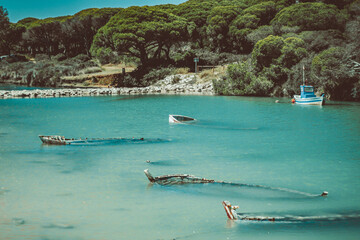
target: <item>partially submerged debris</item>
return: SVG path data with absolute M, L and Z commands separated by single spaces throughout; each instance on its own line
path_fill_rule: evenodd
M 105 142 L 143 142 L 145 138 L 88 138 L 83 138 L 85 139 L 80 138 L 74 139 L 76 138 L 65 138 L 64 136 L 54 135 L 47 136 L 39 135 L 39 137 L 44 144 L 63 145 L 77 144 L 81 144 Z
M 295 215 L 279 216 L 270 217 L 264 216 L 249 216 L 241 213 L 237 213 L 238 206 L 234 206 L 228 201 L 223 201 L 222 204 L 224 208 L 228 218 L 231 220 L 254 221 L 261 222 L 265 221 L 276 222 L 282 222 L 295 223 L 304 222 L 333 221 L 337 221 L 355 219 L 360 219 L 360 214 L 334 214 L 330 215 L 312 216 L 293 216 Z
M 211 183 L 216 182 L 213 180 L 196 177 L 192 175 L 184 174 L 175 174 L 153 177 L 147 168 L 144 172 L 147 177 L 151 183 L 157 183 L 162 185 L 177 184 L 188 184 L 207 183 Z
M 258 188 L 290 193 L 312 198 L 313 197 L 326 197 L 329 193 L 326 191 L 324 191 L 320 194 L 313 194 L 285 188 L 280 188 L 261 185 L 250 184 L 236 183 L 221 181 L 217 181 L 210 179 L 196 177 L 192 175 L 186 174 L 175 174 L 165 175 L 153 177 L 147 168 L 144 172 L 147 177 L 151 183 L 157 183 L 161 185 L 180 184 L 212 183 L 217 184 L 224 184 L 233 186 L 244 187 Z M 148 160 L 147 163 L 151 163 Z

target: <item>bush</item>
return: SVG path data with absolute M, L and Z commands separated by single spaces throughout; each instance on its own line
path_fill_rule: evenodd
M 264 25 L 266 26 L 262 26 L 254 30 L 246 36 L 247 40 L 253 44 L 251 45 L 254 45 L 259 41 L 269 36 L 270 35 L 274 35 L 273 27 L 272 26 Z
M 175 62 L 175 66 L 180 67 L 185 67 L 189 68 L 193 73 L 195 70 L 193 58 L 198 57 L 200 61 L 199 61 L 198 65 L 210 65 L 214 66 L 232 63 L 242 60 L 244 57 L 244 55 L 235 54 L 231 53 L 219 53 L 213 52 L 207 49 L 194 49 L 190 50 L 186 48 L 182 49 L 179 49 L 173 52 L 171 56 Z
M 262 76 L 257 77 L 253 72 L 252 66 L 247 62 L 242 62 L 240 63 L 232 64 L 228 66 L 227 72 L 226 76 L 219 80 L 213 81 L 214 87 L 216 93 L 222 95 L 235 95 L 258 96 L 269 96 L 269 92 L 274 84 L 269 80 Z
M 188 68 L 178 68 L 175 70 L 175 74 L 185 74 L 189 73 L 190 69 Z
M 50 60 L 50 57 L 48 55 L 44 54 L 36 54 L 35 56 L 35 60 L 38 61 L 45 61 Z
M 323 88 L 328 98 L 335 100 L 352 100 L 353 96 L 357 96 L 357 94 L 354 95 L 354 90 L 356 90 L 356 84 L 359 80 L 359 76 L 351 70 L 345 62 L 346 58 L 345 49 L 339 47 L 335 47 L 325 50 L 316 56 L 315 56 L 312 62 L 312 71 L 313 75 L 317 81 L 318 85 Z
M 148 73 L 143 76 L 143 85 L 147 86 L 152 84 L 158 81 L 163 79 L 167 76 L 174 74 L 175 70 L 174 68 L 161 68 L 157 69 L 154 69 L 152 70 Z
M 284 45 L 284 41 L 282 37 L 270 35 L 264 39 L 257 42 L 252 52 L 252 59 L 256 65 L 257 69 L 261 71 L 264 67 L 269 67 L 272 62 L 276 59 L 280 57 L 282 53 L 281 50 Z
M 330 47 L 341 46 L 345 42 L 345 38 L 344 36 L 340 31 L 336 30 L 324 30 L 322 31 L 306 31 L 299 33 L 299 37 L 304 40 L 306 49 L 309 51 L 312 51 L 318 53 L 329 48 Z
M 54 56 L 51 57 L 51 60 L 58 61 L 62 61 L 66 59 L 68 57 L 64 56 L 66 55 L 61 53 L 59 54 L 58 54 Z
M 299 38 L 294 37 L 290 37 L 290 38 L 285 39 L 284 43 L 285 43 L 281 50 L 282 55 L 279 59 L 279 63 L 283 66 L 287 68 L 290 68 L 297 63 L 308 54 L 305 48 L 305 44 L 303 40 Z

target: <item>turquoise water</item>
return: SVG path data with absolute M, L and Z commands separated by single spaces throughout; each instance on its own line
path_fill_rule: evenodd
M 291 105 L 286 98 L 276 104 L 273 98 L 190 96 L 117 96 L 113 97 L 98 97 L 0 100 L 0 239 L 194 239 L 360 239 L 360 104 L 334 103 L 322 107 Z M 312 194 L 328 191 L 330 195 L 325 198 L 253 187 L 213 184 L 169 186 L 151 185 L 143 173 L 143 169 L 149 169 L 154 176 L 175 173 L 187 173 L 200 177 L 237 183 L 256 184 L 291 189 Z M 238 222 L 228 221 L 221 203 L 225 199 L 240 207 L 239 211 L 248 215 L 275 216 L 352 216 L 355 218 L 339 221 L 317 221 L 292 223 Z M 37 135 L 57 134 L 69 137 L 108 138 L 115 137 L 157 139 L 161 141 L 139 143 L 103 144 L 72 146 L 43 146 Z M 172 125 L 167 122 L 170 113 L 187 115 L 200 119 L 195 125 Z

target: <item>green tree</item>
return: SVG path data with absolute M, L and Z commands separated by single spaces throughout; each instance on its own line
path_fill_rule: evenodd
M 303 30 L 315 30 L 338 29 L 343 29 L 345 21 L 345 15 L 341 13 L 339 9 L 335 6 L 317 2 L 315 3 L 305 3 L 295 4 L 285 8 L 278 13 L 272 21 L 272 24 L 276 25 L 278 24 L 284 26 L 292 26 L 290 27 L 299 26 Z
M 328 98 L 335 100 L 351 100 L 354 87 L 359 80 L 359 75 L 355 72 L 351 71 L 349 67 L 346 62 L 347 58 L 345 49 L 340 47 L 334 47 L 323 51 L 314 57 L 312 63 L 312 72 L 313 78 L 320 87 L 326 93 Z
M 213 8 L 207 22 L 208 23 L 207 30 L 207 34 L 210 38 L 212 45 L 215 50 L 226 51 L 231 51 L 231 40 L 229 34 L 229 29 L 230 23 L 234 20 L 241 10 L 236 8 L 235 6 L 219 6 Z
M 7 43 L 6 44 L 6 39 L 9 33 L 10 28 L 10 24 L 7 10 L 1 6 L 0 7 L 0 55 L 7 54 L 9 54 L 10 50 L 6 47 Z
M 234 47 L 241 53 L 250 53 L 253 47 L 253 45 L 251 41 L 247 38 L 247 35 L 251 33 L 252 31 L 258 27 L 260 20 L 256 15 L 252 15 L 248 13 L 247 14 L 239 16 L 231 23 L 229 33 L 230 36 Z
M 132 7 L 122 10 L 109 21 L 104 27 L 100 28 L 94 39 L 91 51 L 95 56 L 104 49 L 109 48 L 121 55 L 125 55 L 138 58 L 143 66 L 150 64 L 151 60 L 159 59 L 163 56 L 169 60 L 170 49 L 173 45 L 181 41 L 188 39 L 189 33 L 193 29 L 193 25 L 188 23 L 185 19 L 163 11 L 159 11 L 149 7 Z
M 297 63 L 308 54 L 306 49 L 305 48 L 305 43 L 302 39 L 294 37 L 290 37 L 285 39 L 283 48 L 281 50 L 282 55 L 279 59 L 279 63 L 283 66 L 287 68 L 290 68 Z
M 10 54 L 11 51 L 16 49 L 19 44 L 21 40 L 22 32 L 25 31 L 24 27 L 13 24 L 9 22 L 8 13 L 6 9 L 1 6 L 0 7 L 0 55 L 6 54 Z
M 60 41 L 62 34 L 60 22 L 56 21 L 46 21 L 48 22 L 43 22 L 39 24 L 34 25 L 34 27 L 28 28 L 24 36 L 24 40 L 26 41 L 26 45 L 31 49 L 31 54 L 40 53 L 44 53 L 50 56 L 51 55 L 58 54 L 59 52 Z
M 204 47 L 207 42 L 206 27 L 207 29 L 207 20 L 210 14 L 212 8 L 219 4 L 215 1 L 208 0 L 210 1 L 187 1 L 179 5 L 171 12 L 176 15 L 182 17 L 195 24 L 195 28 L 191 33 L 191 41 L 196 44 L 200 47 Z
M 260 25 L 268 25 L 270 22 L 275 16 L 277 12 L 276 6 L 274 2 L 272 1 L 267 1 L 252 6 L 248 8 L 243 11 L 243 14 L 248 14 L 255 15 L 256 17 L 260 19 L 259 24 Z
M 258 70 L 260 71 L 265 67 L 269 67 L 272 62 L 273 64 L 274 60 L 276 60 L 282 55 L 281 51 L 285 43 L 282 37 L 270 35 L 264 39 L 257 42 L 253 49 L 252 54 L 252 59 Z

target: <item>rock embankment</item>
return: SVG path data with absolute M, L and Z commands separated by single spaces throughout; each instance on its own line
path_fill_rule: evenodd
M 23 90 L 0 90 L 0 98 L 6 99 L 9 98 L 38 98 L 61 97 L 69 97 L 92 96 L 117 95 L 140 94 L 184 94 L 213 95 L 214 93 L 213 83 L 209 81 L 203 83 L 197 82 L 195 76 L 183 75 L 174 75 L 159 81 L 155 84 L 147 87 L 125 88 L 87 88 L 65 89 L 45 89 Z

